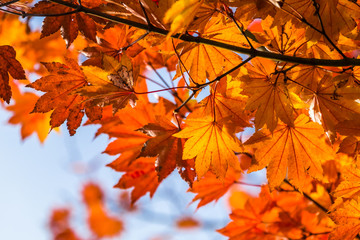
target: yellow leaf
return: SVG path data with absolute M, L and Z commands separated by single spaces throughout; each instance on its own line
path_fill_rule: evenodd
M 270 132 L 263 130 L 257 132 L 244 144 L 253 144 L 253 147 L 256 148 L 255 157 L 255 161 L 249 169 L 250 172 L 259 170 L 267 166 L 267 176 L 269 185 L 272 189 L 281 184 L 283 180 L 287 175 L 291 183 L 297 188 L 302 189 L 304 184 L 304 180 L 307 173 L 313 177 L 318 179 L 322 179 L 322 161 L 333 159 L 333 150 L 321 137 L 323 133 L 321 126 L 313 122 L 309 122 L 309 118 L 305 115 L 300 115 L 294 122 L 294 127 L 284 124 L 279 124 L 272 134 Z
M 174 136 L 180 138 L 189 138 L 185 143 L 183 153 L 183 159 L 190 159 L 195 158 L 195 167 L 198 177 L 203 177 L 211 166 L 211 170 L 217 177 L 224 178 L 227 170 L 229 166 L 240 171 L 240 166 L 239 161 L 234 152 L 242 150 L 237 139 L 227 131 L 227 127 L 214 121 L 212 117 L 208 116 L 207 117 L 197 118 L 191 117 L 187 119 L 185 128 L 181 131 L 173 135 Z
M 171 28 L 168 34 L 169 37 L 175 33 L 186 30 L 187 26 L 192 22 L 199 8 L 204 1 L 205 0 L 180 0 L 176 2 L 172 5 L 172 6 L 166 13 L 164 18 L 164 22 L 166 23 L 170 23 L 171 21 Z

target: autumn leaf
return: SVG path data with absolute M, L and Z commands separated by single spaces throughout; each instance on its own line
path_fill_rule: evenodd
M 1 98 L 8 103 L 10 102 L 11 96 L 12 94 L 11 89 L 9 83 L 9 73 L 13 78 L 18 79 L 24 79 L 26 78 L 24 70 L 21 65 L 16 59 L 16 53 L 12 46 L 5 45 L 4 46 L 0 46 L 0 98 Z
M 309 118 L 305 115 L 300 115 L 294 122 L 294 127 L 284 124 L 279 124 L 272 134 L 270 132 L 263 130 L 257 132 L 244 144 L 251 145 L 256 149 L 254 162 L 248 171 L 250 172 L 259 170 L 267 166 L 267 177 L 269 182 L 269 186 L 273 189 L 281 184 L 286 175 L 292 184 L 301 190 L 304 186 L 304 180 L 307 174 L 317 179 L 322 179 L 322 161 L 331 160 L 334 156 L 332 148 L 321 138 L 323 134 L 323 130 L 318 124 L 309 121 Z
M 232 240 L 239 239 L 274 239 L 267 233 L 271 232 L 271 228 L 269 228 L 265 222 L 268 220 L 271 220 L 268 222 L 274 222 L 278 220 L 278 217 L 276 212 L 266 216 L 266 213 L 271 209 L 273 205 L 269 204 L 272 200 L 263 196 L 262 194 L 260 198 L 249 198 L 241 209 L 234 209 L 230 216 L 232 221 L 225 227 L 216 231 L 228 237 Z
M 190 75 L 192 79 L 189 83 L 194 86 L 194 82 L 201 84 L 205 83 L 206 79 L 213 80 L 219 75 L 228 70 L 241 63 L 241 57 L 237 54 L 216 47 L 193 43 L 184 43 L 177 46 L 180 56 L 181 62 L 178 64 L 175 78 L 182 76 L 181 72 L 186 72 Z M 240 33 L 235 36 L 228 33 L 232 32 L 236 29 L 237 31 L 236 25 L 232 23 L 225 24 L 222 22 L 220 17 L 212 19 L 205 27 L 203 37 L 239 46 L 247 46 L 246 40 Z
M 167 23 L 171 23 L 171 27 L 169 32 L 168 35 L 169 36 L 173 35 L 175 33 L 183 32 L 191 22 L 195 16 L 199 8 L 204 1 L 205 0 L 178 0 L 180 1 L 176 1 L 166 13 L 164 18 L 164 22 Z
M 355 163 L 358 159 L 358 155 L 360 151 L 359 145 L 359 141 L 356 137 L 352 136 L 347 136 L 349 137 L 344 138 L 339 147 L 338 153 L 339 152 L 345 153 L 348 155 L 352 157 L 355 161 Z
M 114 27 L 106 29 L 102 32 L 98 32 L 98 38 L 97 43 L 90 46 L 81 51 L 89 58 L 81 65 L 90 65 L 95 66 L 102 67 L 103 63 L 103 53 L 110 56 L 121 62 L 121 57 L 125 52 L 127 56 L 134 57 L 145 49 L 137 43 L 133 44 L 131 43 L 134 41 L 132 38 L 136 32 L 134 28 L 131 28 L 125 25 L 115 25 Z
M 225 178 L 221 180 L 217 176 L 210 172 L 208 172 L 199 180 L 194 182 L 192 187 L 188 191 L 198 194 L 192 199 L 192 203 L 193 202 L 200 200 L 197 206 L 199 208 L 213 201 L 219 200 L 240 177 L 240 172 L 233 169 L 229 169 L 226 174 Z
M 358 121 L 354 120 L 344 120 L 346 121 L 339 122 L 335 127 L 336 131 L 342 135 L 353 136 L 360 136 L 360 124 Z
M 182 229 L 191 229 L 196 228 L 201 226 L 201 224 L 195 219 L 191 217 L 188 217 L 184 216 L 176 221 L 176 224 L 177 228 Z
M 359 202 L 360 198 L 356 198 L 344 203 L 344 206 L 337 209 L 330 214 L 331 219 L 338 224 L 337 228 L 332 232 L 330 234 L 329 239 L 332 240 L 344 239 L 345 240 L 353 240 L 360 231 L 360 215 L 359 211 L 360 207 Z
M 79 31 L 87 38 L 95 42 L 96 42 L 96 25 L 92 18 L 86 14 L 81 12 L 77 12 L 70 8 L 53 2 L 43 1 L 39 1 L 30 11 L 30 13 L 35 14 L 46 14 L 48 13 L 57 14 L 60 16 L 50 16 L 45 18 L 42 27 L 41 38 L 46 37 L 60 30 L 63 38 L 66 42 L 68 48 L 77 37 Z M 78 1 L 70 0 L 71 3 L 77 4 Z M 69 13 L 72 12 L 75 12 L 71 14 L 63 14 L 65 13 Z
M 133 108 L 136 104 L 137 98 L 133 89 L 134 81 L 136 81 L 136 76 L 133 71 L 131 60 L 124 56 L 120 62 L 108 56 L 104 56 L 103 61 L 104 69 L 92 66 L 84 66 L 82 69 L 86 77 L 87 85 L 82 86 L 77 89 L 76 93 L 86 98 L 86 101 L 92 105 L 101 107 L 112 104 L 114 113 L 123 108 L 129 103 Z
M 39 113 L 45 113 L 53 110 L 51 117 L 50 124 L 52 128 L 59 127 L 67 119 L 67 124 L 70 135 L 75 134 L 77 128 L 80 126 L 82 118 L 84 114 L 84 108 L 87 115 L 91 120 L 98 120 L 101 116 L 101 110 L 96 106 L 92 106 L 86 105 L 85 108 L 84 98 L 74 93 L 74 92 L 87 84 L 87 82 L 84 74 L 77 63 L 71 59 L 66 59 L 66 64 L 58 63 L 43 63 L 50 75 L 41 78 L 27 86 L 46 93 L 39 98 L 32 112 Z
M 346 87 L 338 88 L 333 82 L 330 75 L 325 75 L 317 85 L 308 96 L 311 96 L 310 100 L 310 115 L 313 121 L 317 122 L 323 125 L 324 129 L 327 131 L 335 132 L 335 126 L 339 123 L 346 120 L 352 120 L 357 119 L 360 115 L 360 104 L 356 102 L 356 100 L 360 93 L 360 88 L 356 88 Z M 304 93 L 305 99 L 307 97 Z
M 200 118 L 197 114 L 193 113 L 191 118 L 190 115 L 186 121 L 186 127 L 181 131 L 173 135 L 174 136 L 180 138 L 187 138 L 183 151 L 183 159 L 190 159 L 195 158 L 195 169 L 198 177 L 204 176 L 209 169 L 219 178 L 224 178 L 228 167 L 231 167 L 237 170 L 240 170 L 240 166 L 239 161 L 234 152 L 238 152 L 242 150 L 238 140 L 228 132 L 226 125 L 223 125 L 217 122 L 210 116 L 204 116 Z
M 287 86 L 284 82 L 284 76 L 279 73 L 275 74 L 276 65 L 273 61 L 265 59 L 257 60 L 259 59 L 254 59 L 251 61 L 252 65 L 248 64 L 246 66 L 249 75 L 242 76 L 241 81 L 243 81 L 243 94 L 250 96 L 247 102 L 246 109 L 252 111 L 256 110 L 255 119 L 255 129 L 261 129 L 266 124 L 267 128 L 272 132 L 276 127 L 279 119 L 288 125 L 293 126 L 294 117 L 293 116 L 294 109 L 301 107 L 302 102 L 297 94 L 288 90 Z
M 294 55 L 303 44 L 306 43 L 305 34 L 305 28 L 295 28 L 291 22 L 287 22 L 283 25 L 279 26 L 280 25 L 273 26 L 273 18 L 269 17 L 260 22 L 262 27 L 261 32 L 256 32 L 252 31 L 257 40 L 268 48 L 272 51 L 282 54 L 290 55 Z
M 73 230 L 70 225 L 70 210 L 65 208 L 59 208 L 53 210 L 51 215 L 50 217 L 50 221 L 49 225 L 52 232 L 53 238 L 61 240 L 61 239 L 68 240 L 80 240 L 80 239 Z
M 114 187 L 122 189 L 126 189 L 133 188 L 131 195 L 131 201 L 133 205 L 139 198 L 149 192 L 151 198 L 153 196 L 160 183 L 158 180 L 157 172 L 155 170 L 155 158 L 138 158 L 125 170 L 126 172 L 121 178 L 118 183 Z
M 182 157 L 183 152 L 182 152 L 185 140 L 179 139 L 172 135 L 179 131 L 179 128 L 166 119 L 162 119 L 158 118 L 156 123 L 151 123 L 146 125 L 138 130 L 140 131 L 152 137 L 154 137 L 146 141 L 140 153 L 140 157 L 157 157 L 156 162 L 156 171 L 158 172 L 159 182 L 165 178 L 176 168 L 178 169 L 179 173 L 186 182 L 188 182 L 191 187 L 193 180 L 194 182 L 195 174 L 190 160 L 183 160 Z
M 244 199 L 234 199 L 244 196 L 241 194 L 231 195 L 232 202 L 242 202 L 234 208 L 230 216 L 232 221 L 225 227 L 217 231 L 233 240 L 238 239 L 284 239 L 296 239 L 307 238 L 313 236 L 321 237 L 326 237 L 327 233 L 331 230 L 331 222 L 327 216 L 312 213 L 309 207 L 309 204 L 303 195 L 296 192 L 278 191 L 269 192 L 268 186 L 263 186 L 258 198 L 250 197 L 243 203 Z
M 350 167 L 345 167 L 342 172 L 344 180 L 342 181 L 332 193 L 333 196 L 336 197 L 350 198 L 355 199 L 359 196 L 360 196 L 360 170 L 349 166 Z
M 35 104 L 40 97 L 35 94 L 30 92 L 26 92 L 24 94 L 18 93 L 14 94 L 15 103 L 6 107 L 7 110 L 12 112 L 13 114 L 8 122 L 11 124 L 21 124 L 21 136 L 23 140 L 30 136 L 32 133 L 36 133 L 41 143 L 43 143 L 48 135 L 48 134 L 51 129 L 51 127 L 49 123 L 50 119 L 50 113 L 42 114 L 38 113 L 34 113 L 30 114 L 33 109 Z
M 123 229 L 123 223 L 119 219 L 108 216 L 108 215 L 105 209 L 104 202 L 104 195 L 102 191 L 99 186 L 93 183 L 87 183 L 84 187 L 83 191 L 83 195 L 84 203 L 86 204 L 88 213 L 88 224 L 91 230 L 96 236 L 100 238 L 107 237 L 112 237 L 118 235 Z
M 204 109 L 200 109 L 202 110 L 204 115 L 205 115 L 210 113 L 218 122 L 225 121 L 231 119 L 232 123 L 233 124 L 242 128 L 246 127 L 250 127 L 249 120 L 249 113 L 245 110 L 245 106 L 247 98 L 245 95 L 242 95 L 237 92 L 232 92 L 232 88 L 227 88 L 229 89 L 211 91 L 210 95 L 200 102 L 200 105 L 204 107 Z M 214 88 L 218 89 L 217 87 Z
M 160 183 L 158 180 L 158 174 L 155 169 L 155 164 L 156 158 L 152 157 L 139 157 L 145 142 L 151 138 L 151 137 L 137 130 L 150 123 L 156 122 L 156 113 L 160 113 L 164 111 L 164 107 L 159 105 L 155 105 L 143 100 L 139 100 L 135 108 L 127 107 L 118 111 L 115 115 L 111 114 L 104 116 L 100 122 L 102 125 L 99 129 L 97 135 L 101 134 L 105 134 L 116 139 L 109 144 L 104 152 L 110 155 L 116 155 L 122 153 L 119 157 L 109 164 L 108 166 L 117 171 L 124 173 L 119 181 L 115 186 L 122 189 L 126 189 L 133 188 L 131 194 L 131 201 L 133 205 L 142 196 L 149 192 L 152 197 Z
M 340 33 L 344 35 L 354 29 L 356 25 L 355 21 L 352 16 L 352 13 L 357 12 L 357 6 L 353 3 L 343 0 L 322 0 L 318 1 L 315 6 L 311 0 L 289 0 L 281 7 L 285 11 L 278 11 L 278 13 L 275 17 L 275 21 L 279 21 L 281 25 L 291 19 L 293 23 L 297 24 L 298 28 L 305 27 L 307 22 L 313 26 L 306 29 L 307 30 L 306 35 L 307 40 L 312 41 L 320 40 L 322 30 L 328 35 L 331 40 L 336 42 L 339 38 Z M 305 19 L 306 23 L 298 21 L 296 17 L 300 15 L 300 19 Z M 315 28 L 321 31 L 316 31 Z M 321 21 L 318 20 L 320 16 Z M 294 14 L 288 14 L 289 12 Z

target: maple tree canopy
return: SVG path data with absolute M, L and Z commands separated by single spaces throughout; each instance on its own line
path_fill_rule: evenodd
M 268 185 L 262 186 L 259 197 L 251 197 L 233 189 L 229 199 L 232 210 L 230 223 L 217 231 L 230 239 L 360 239 L 360 172 L 359 168 L 360 134 L 360 1 L 349 0 L 45 0 L 38 1 L 0 0 L 0 106 L 12 113 L 9 123 L 21 125 L 21 133 L 23 140 L 35 132 L 41 142 L 45 141 L 48 132 L 66 123 L 70 136 L 84 123 L 99 126 L 96 135 L 106 134 L 110 140 L 104 153 L 115 157 L 107 166 L 123 174 L 115 187 L 122 189 L 131 189 L 131 205 L 148 193 L 153 196 L 161 182 L 176 170 L 196 196 L 193 201 L 200 200 L 198 208 L 217 200 L 236 186 L 244 184 L 241 179 L 244 174 L 266 168 Z M 122 220 L 109 215 L 104 205 L 101 189 L 95 183 L 88 183 L 83 190 L 84 202 L 88 210 L 88 222 L 91 230 L 97 238 L 116 236 L 124 229 Z M 80 239 L 69 225 L 69 209 L 56 209 L 51 218 L 51 229 L 56 239 Z M 188 216 L 177 221 L 179 227 L 200 227 L 200 223 Z M 38 17 L 44 17 L 41 30 L 32 29 L 26 21 Z M 150 94 L 170 93 L 171 98 L 159 97 L 154 101 L 149 100 Z M 160 77 L 155 81 L 149 74 Z

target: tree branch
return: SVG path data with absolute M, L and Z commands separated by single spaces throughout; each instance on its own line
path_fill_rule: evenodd
M 180 34 L 176 34 L 171 37 L 179 39 L 187 42 L 198 43 L 208 45 L 225 49 L 239 53 L 249 55 L 255 57 L 267 58 L 284 62 L 288 62 L 307 65 L 316 66 L 360 66 L 360 59 L 347 58 L 343 59 L 333 60 L 326 59 L 306 58 L 297 57 L 261 51 L 254 49 L 249 49 L 237 46 L 232 45 L 217 41 L 200 37 L 195 37 L 187 34 L 183 35 Z M 81 12 L 94 16 L 102 18 L 114 22 L 124 24 L 145 30 L 149 30 L 149 25 L 121 18 L 104 13 L 82 6 L 79 9 L 79 5 L 74 4 L 60 0 L 49 0 L 52 2 L 56 3 L 72 8 L 77 9 Z M 166 36 L 170 32 L 164 29 L 152 26 L 150 31 L 156 33 Z

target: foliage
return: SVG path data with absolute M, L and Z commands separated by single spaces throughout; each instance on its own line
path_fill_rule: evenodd
M 159 186 L 175 169 L 196 195 L 200 207 L 220 198 L 236 185 L 246 184 L 240 180 L 244 174 L 266 168 L 269 186 L 263 186 L 258 198 L 231 190 L 230 203 L 232 208 L 231 223 L 217 231 L 231 239 L 348 239 L 359 238 L 359 191 L 360 173 L 358 160 L 360 128 L 360 62 L 358 49 L 360 45 L 360 1 L 340 0 L 80 0 L 45 0 L 30 2 L 16 1 L 0 1 L 0 94 L 1 106 L 13 113 L 8 123 L 21 125 L 23 139 L 36 132 L 41 142 L 45 141 L 47 132 L 66 123 L 71 136 L 85 122 L 99 126 L 96 136 L 102 134 L 109 135 L 109 144 L 104 153 L 118 157 L 107 166 L 123 174 L 115 187 L 122 189 L 131 189 L 131 205 L 148 193 L 153 196 Z M 106 213 L 101 190 L 95 184 L 87 184 L 84 190 L 84 202 L 88 209 L 88 221 L 91 230 L 97 238 L 114 236 L 123 230 L 122 221 Z M 68 223 L 69 210 L 60 209 L 53 212 L 50 225 L 55 239 L 79 239 Z M 44 17 L 41 32 L 28 26 L 29 21 L 20 21 L 18 15 L 25 18 Z M 194 219 L 185 216 L 176 223 L 183 228 L 201 226 Z M 158 97 L 156 101 L 149 101 L 149 95 L 168 91 L 171 97 Z M 171 78 L 168 82 L 161 72 L 167 72 Z M 149 77 L 151 73 L 159 76 L 158 81 Z

